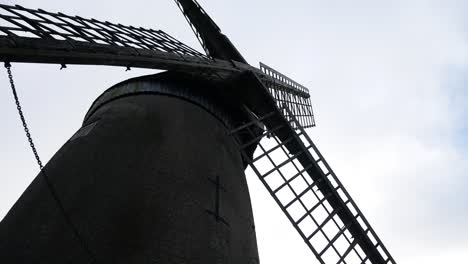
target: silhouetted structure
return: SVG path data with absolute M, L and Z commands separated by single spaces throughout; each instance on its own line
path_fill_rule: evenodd
M 365 218 L 304 130 L 315 125 L 308 90 L 304 87 L 264 64 L 258 69 L 251 66 L 195 0 L 177 0 L 178 5 L 207 53 L 201 54 L 161 31 L 131 27 L 15 6 L 0 5 L 7 14 L 0 13 L 0 19 L 11 24 L 0 27 L 0 59 L 9 62 L 23 62 L 104 65 L 166 69 L 165 73 L 132 79 L 116 85 L 101 95 L 89 109 L 81 129 L 63 146 L 29 187 L 1 223 L 0 258 L 12 263 L 259 263 L 250 200 L 243 170 L 248 164 L 258 176 L 320 263 L 395 263 Z

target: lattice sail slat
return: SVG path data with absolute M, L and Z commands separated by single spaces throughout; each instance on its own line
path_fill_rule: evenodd
M 168 34 L 160 30 L 146 29 L 139 27 L 128 26 L 68 15 L 40 10 L 29 9 L 18 5 L 12 6 L 0 4 L 0 60 L 15 62 L 74 64 L 97 65 L 107 65 L 196 72 L 211 71 L 234 71 L 232 65 L 228 62 L 215 62 L 203 54 L 184 44 Z
M 259 144 L 252 159 L 243 151 L 243 156 L 290 221 L 316 257 L 320 263 L 352 264 L 357 263 L 396 263 L 393 259 L 335 174 L 309 137 L 290 111 L 284 108 L 290 118 L 290 124 L 284 123 L 275 127 L 268 127 L 269 120 L 277 118 L 281 115 L 279 111 L 268 114 L 232 131 L 235 136 L 250 133 L 254 139 L 249 142 L 240 142 L 240 149 L 244 150 L 252 144 Z M 252 131 L 260 124 L 265 124 L 267 128 L 263 135 L 255 135 Z M 302 147 L 291 153 L 294 144 Z M 294 124 L 298 129 L 293 131 Z M 281 133 L 283 139 L 278 138 Z M 285 133 L 290 135 L 284 138 Z
M 278 107 L 282 108 L 283 105 L 286 105 L 294 117 L 298 120 L 302 127 L 306 128 L 316 126 L 308 89 L 272 68 L 260 62 L 260 69 L 265 75 L 269 77 L 268 79 L 262 79 L 264 85 L 268 88 L 270 93 L 276 100 Z M 290 114 L 285 110 L 283 110 L 283 114 L 288 120 Z M 297 128 L 293 122 L 294 129 Z
M 0 35 L 15 37 L 25 37 L 87 42 L 97 44 L 101 44 L 139 49 L 173 53 L 193 56 L 201 58 L 207 58 L 205 55 L 195 50 L 162 31 L 158 30 L 139 28 L 106 22 L 99 21 L 94 19 L 88 19 L 77 16 L 71 16 L 60 13 L 53 13 L 42 10 L 27 9 L 18 5 L 14 6 L 4 5 L 0 4 L 1 13 L 0 14 Z

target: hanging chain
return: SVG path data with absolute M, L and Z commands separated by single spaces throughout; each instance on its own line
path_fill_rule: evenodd
M 27 138 L 30 146 L 40 169 L 40 171 L 53 198 L 56 202 L 67 223 L 70 227 L 76 238 L 91 258 L 91 263 L 95 263 L 96 258 L 95 258 L 94 254 L 90 251 L 89 247 L 85 241 L 80 235 L 77 228 L 74 226 L 72 221 L 70 217 L 66 212 L 64 207 L 58 195 L 49 179 L 45 173 L 43 169 L 43 165 L 38 154 L 24 116 L 20 102 L 18 97 L 11 70 L 11 65 L 9 62 L 5 62 L 5 67 L 7 70 L 9 80 L 18 112 Z
M 9 62 L 5 62 L 5 67 L 7 70 L 7 72 L 9 80 L 13 94 L 17 110 L 21 120 L 24 130 L 30 146 L 41 171 L 43 169 L 43 165 L 38 154 L 31 135 L 27 124 L 24 116 L 20 102 L 18 97 L 11 70 L 11 65 Z

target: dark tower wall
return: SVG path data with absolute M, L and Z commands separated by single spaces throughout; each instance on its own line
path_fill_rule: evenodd
M 82 128 L 62 147 L 45 167 L 45 172 L 59 199 L 67 216 L 62 213 L 40 174 L 31 184 L 0 224 L 0 258 L 2 263 L 93 263 L 122 263 L 258 263 L 258 258 L 253 219 L 249 195 L 244 173 L 244 168 L 237 146 L 221 116 L 207 110 L 202 104 L 172 95 L 157 93 L 139 92 L 135 85 L 135 93 L 122 96 L 115 96 L 89 113 Z M 135 84 L 128 82 L 125 89 Z

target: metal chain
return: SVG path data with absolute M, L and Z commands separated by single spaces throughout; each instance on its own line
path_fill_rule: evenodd
M 42 163 L 38 154 L 28 127 L 24 116 L 20 102 L 18 97 L 11 70 L 11 65 L 9 62 L 5 62 L 5 67 L 7 70 L 9 80 L 15 101 L 16 106 L 28 141 L 40 169 L 40 173 L 43 177 L 48 188 L 53 198 L 56 202 L 60 211 L 63 215 L 67 224 L 69 225 L 76 238 L 90 257 L 91 259 L 90 263 L 96 263 L 96 258 L 83 238 L 79 234 L 78 230 L 73 223 L 70 217 L 67 213 L 55 189 L 46 174 Z
M 7 70 L 7 72 L 10 84 L 13 94 L 17 110 L 21 120 L 24 130 L 30 146 L 41 171 L 43 169 L 43 165 L 41 161 L 34 143 L 27 124 L 24 116 L 20 102 L 18 97 L 11 70 L 11 65 L 9 62 L 5 62 L 5 67 Z

